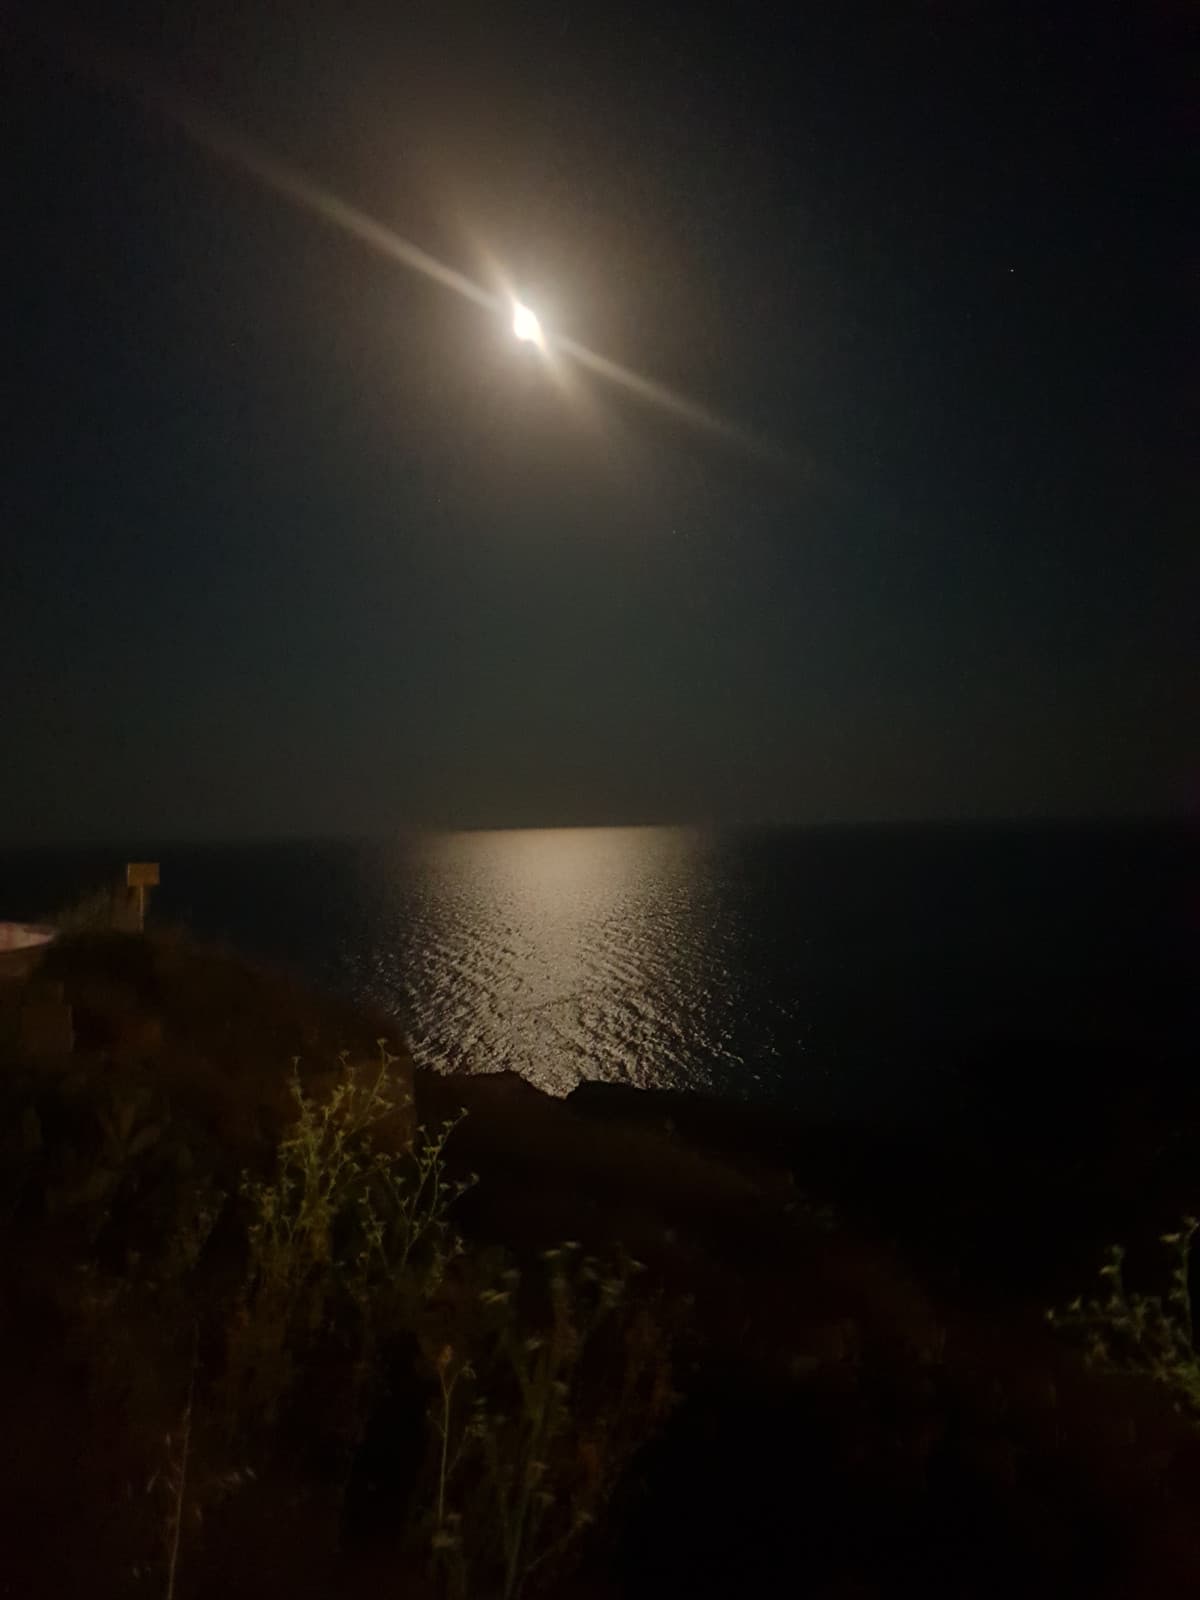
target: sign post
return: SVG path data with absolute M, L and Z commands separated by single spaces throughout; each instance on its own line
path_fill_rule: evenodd
M 160 868 L 158 862 L 129 862 L 126 869 L 126 882 L 128 887 L 137 889 L 138 923 L 138 933 L 144 932 L 144 920 L 147 889 L 158 885 L 160 881 Z

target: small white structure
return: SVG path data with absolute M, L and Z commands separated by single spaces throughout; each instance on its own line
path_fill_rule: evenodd
M 27 975 L 45 947 L 57 936 L 54 928 L 18 922 L 0 921 L 0 978 L 23 977 Z
M 24 950 L 44 945 L 54 940 L 56 929 L 27 923 L 0 921 L 0 953 L 17 950 Z

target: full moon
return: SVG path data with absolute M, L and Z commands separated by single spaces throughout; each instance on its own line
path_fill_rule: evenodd
M 541 327 L 536 315 L 527 307 L 519 303 L 514 303 L 512 327 L 514 334 L 518 340 L 532 342 L 541 346 L 543 338 Z

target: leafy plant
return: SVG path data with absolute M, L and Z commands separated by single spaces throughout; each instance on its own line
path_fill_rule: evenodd
M 106 1105 L 95 1107 L 93 1136 L 80 1149 L 67 1148 L 58 1181 L 48 1189 L 46 1199 L 52 1213 L 81 1209 L 90 1214 L 90 1231 L 95 1236 L 103 1226 L 112 1203 L 123 1187 L 136 1181 L 140 1162 L 160 1142 L 166 1121 L 153 1113 L 153 1092 L 145 1085 L 123 1092 L 113 1089 Z
M 462 1251 L 461 1242 L 450 1221 L 450 1206 L 477 1181 L 476 1176 L 452 1181 L 447 1176 L 445 1154 L 446 1144 L 466 1113 L 445 1120 L 434 1130 L 419 1127 L 411 1147 L 398 1159 L 374 1160 L 364 1172 L 362 1189 L 358 1199 L 358 1247 L 347 1278 L 348 1286 L 365 1315 L 392 1321 L 428 1301 L 442 1284 L 448 1266 Z
M 521 1274 L 512 1267 L 479 1296 L 484 1322 L 478 1357 L 466 1362 L 447 1346 L 437 1361 L 441 1389 L 431 1411 L 438 1461 L 433 1544 L 436 1563 L 454 1594 L 494 1592 L 512 1600 L 562 1566 L 601 1510 L 630 1456 L 660 1421 L 671 1401 L 669 1343 L 650 1306 L 634 1304 L 628 1288 L 640 1265 L 623 1256 L 606 1266 L 569 1244 L 545 1253 L 546 1279 L 540 1295 L 544 1316 L 521 1304 Z M 471 1391 L 470 1401 L 460 1400 L 453 1415 L 459 1385 Z
M 1168 1252 L 1169 1278 L 1166 1295 L 1148 1295 L 1128 1289 L 1125 1279 L 1125 1250 L 1121 1245 L 1112 1246 L 1099 1276 L 1107 1281 L 1107 1293 L 1086 1299 L 1079 1296 L 1063 1310 L 1048 1313 L 1051 1324 L 1083 1339 L 1088 1362 L 1100 1369 L 1146 1376 L 1170 1389 L 1178 1405 L 1200 1417 L 1200 1353 L 1197 1349 L 1190 1280 L 1192 1242 L 1200 1226 L 1200 1219 L 1185 1217 L 1177 1231 L 1160 1236 Z
M 175 1223 L 167 1239 L 162 1262 L 162 1278 L 168 1282 L 178 1282 L 185 1279 L 194 1271 L 214 1230 L 227 1199 L 226 1193 L 210 1183 L 204 1183 L 179 1191 Z
M 400 1139 L 410 1101 L 392 1072 L 397 1060 L 379 1040 L 379 1061 L 370 1067 L 355 1066 L 342 1056 L 339 1081 L 322 1101 L 305 1093 L 294 1061 L 290 1087 L 297 1114 L 279 1141 L 274 1176 L 268 1181 L 244 1178 L 242 1193 L 250 1205 L 248 1282 L 238 1332 L 237 1364 L 254 1367 L 268 1412 L 290 1379 L 291 1370 L 303 1344 L 322 1327 L 331 1298 L 342 1293 L 358 1310 L 364 1331 L 386 1311 L 389 1318 L 429 1298 L 459 1247 L 447 1211 L 469 1183 L 447 1181 L 444 1148 L 459 1119 L 450 1119 L 434 1134 L 418 1128 L 415 1140 Z M 387 1123 L 394 1138 L 388 1144 L 375 1142 Z
M 153 1095 L 147 1086 L 122 1098 L 113 1096 L 107 1109 L 98 1110 L 97 1117 L 104 1139 L 101 1161 L 110 1168 L 118 1170 L 126 1167 L 157 1143 L 163 1131 L 162 1122 L 146 1120 Z
M 168 1561 L 165 1600 L 174 1600 L 179 1561 L 185 1499 L 187 1495 L 197 1360 L 196 1344 L 194 1339 L 192 1365 L 186 1404 L 182 1419 L 178 1450 L 173 1452 L 171 1437 L 167 1435 L 168 1461 L 166 1485 L 170 1504 L 168 1527 Z

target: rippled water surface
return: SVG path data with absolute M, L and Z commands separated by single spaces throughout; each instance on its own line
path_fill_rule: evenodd
M 157 914 L 306 970 L 315 978 L 397 1013 L 420 1062 L 448 1069 L 515 1069 L 557 1093 L 594 1078 L 808 1103 L 831 1096 L 844 1104 L 900 1098 L 922 1062 L 964 1060 L 973 1048 L 1038 1041 L 1073 1049 L 1183 1047 L 1197 1036 L 1197 838 L 1186 828 L 1045 828 L 824 829 L 725 834 L 682 829 L 547 830 L 421 836 L 390 843 L 292 843 L 158 848 L 164 869 Z M 0 916 L 36 916 L 120 868 L 122 850 L 4 855 Z
M 731 886 L 712 870 L 712 845 L 701 835 L 670 829 L 594 829 L 461 834 L 430 840 L 402 854 L 379 913 L 380 936 L 355 964 L 359 991 L 378 999 L 403 993 L 411 1010 L 411 1040 L 418 1059 L 452 1067 L 517 1069 L 548 1087 L 565 1090 L 585 1076 L 624 1079 L 638 1083 L 697 1084 L 733 1070 L 762 1070 L 746 1060 L 748 1012 L 745 919 Z M 777 999 L 766 1003 L 777 1026 L 786 1032 L 788 1007 Z M 773 1048 L 765 1016 L 758 1019 L 764 1051 Z

